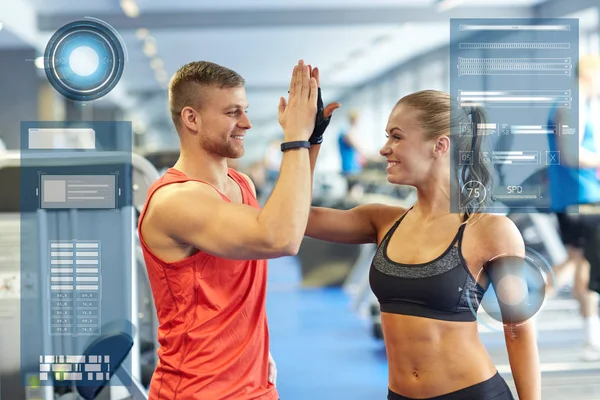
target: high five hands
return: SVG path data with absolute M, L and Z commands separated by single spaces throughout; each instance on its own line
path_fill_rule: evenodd
M 313 144 L 320 144 L 326 128 L 335 109 L 339 108 L 341 104 L 337 102 L 330 103 L 324 108 L 321 96 L 319 69 L 306 64 L 301 59 L 292 72 L 288 101 L 281 97 L 279 107 L 279 122 L 283 129 L 286 137 L 291 135 L 297 140 L 308 140 Z
M 318 90 L 317 109 L 317 113 L 314 130 L 309 140 L 313 145 L 322 143 L 323 139 L 323 135 L 330 121 L 330 119 L 335 109 L 341 107 L 341 104 L 337 102 L 330 103 L 325 107 L 323 107 L 323 101 L 321 95 L 319 72 L 318 68 L 316 66 L 313 70 L 309 64 L 310 75 L 317 81 Z

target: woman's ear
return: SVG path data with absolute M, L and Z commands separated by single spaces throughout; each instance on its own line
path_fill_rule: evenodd
M 435 140 L 434 148 L 433 150 L 433 154 L 435 158 L 440 158 L 442 157 L 449 151 L 450 147 L 450 140 L 448 136 L 441 136 Z

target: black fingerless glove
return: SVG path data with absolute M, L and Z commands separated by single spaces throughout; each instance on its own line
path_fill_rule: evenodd
M 321 144 L 323 140 L 323 135 L 331 119 L 324 116 L 324 109 L 323 102 L 321 94 L 321 90 L 322 89 L 318 88 L 317 113 L 314 130 L 309 140 L 310 143 L 315 145 L 317 144 Z

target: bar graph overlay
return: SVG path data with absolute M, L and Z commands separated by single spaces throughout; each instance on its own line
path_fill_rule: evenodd
M 548 75 L 571 76 L 573 67 L 570 57 L 560 58 L 467 58 L 459 57 L 458 72 L 458 76 L 469 75 Z
M 450 54 L 448 66 L 451 99 L 457 106 L 451 110 L 451 121 L 457 121 L 451 136 L 458 154 L 452 158 L 452 170 L 465 181 L 481 180 L 489 196 L 481 204 L 481 212 L 508 213 L 514 208 L 531 213 L 551 209 L 554 200 L 550 193 L 549 172 L 559 167 L 562 157 L 557 147 L 578 149 L 579 114 L 580 96 L 576 71 L 579 58 L 579 19 L 572 18 L 450 18 Z M 460 178 L 451 182 L 451 211 L 461 213 L 467 211 L 473 202 L 469 192 L 465 192 Z M 471 173 L 470 166 L 479 165 L 490 171 L 491 179 L 485 181 L 479 174 Z M 480 112 L 475 115 L 470 111 L 475 108 Z
M 87 356 L 83 355 L 62 355 L 58 356 L 52 355 L 39 356 L 40 369 L 39 375 L 40 381 L 54 380 L 59 381 L 106 381 L 110 380 L 110 355 L 91 355 Z
M 510 164 L 531 165 L 535 165 L 539 164 L 539 151 L 494 151 L 493 154 L 493 164 Z
M 553 106 L 570 109 L 572 105 L 572 93 L 569 88 L 564 90 L 507 90 L 483 91 L 459 90 L 459 102 L 463 105 L 476 105 L 487 108 L 529 108 L 533 107 L 540 108 L 548 108 Z
M 542 134 L 540 135 L 557 134 L 556 126 L 530 125 L 511 125 L 511 134 Z
M 506 24 L 497 24 L 482 20 L 481 23 L 467 24 L 459 24 L 459 31 L 477 31 L 481 32 L 488 31 L 561 31 L 570 31 L 572 27 L 568 24 L 530 24 L 526 23 Z
M 464 50 L 535 50 L 568 50 L 571 48 L 570 43 L 520 43 L 503 42 L 499 43 L 459 43 L 459 49 Z
M 74 241 L 50 241 L 49 248 L 50 269 L 49 273 L 50 313 L 50 335 L 92 335 L 100 333 L 101 295 L 101 250 L 99 241 Z

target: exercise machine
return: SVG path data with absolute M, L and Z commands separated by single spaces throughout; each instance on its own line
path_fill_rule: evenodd
M 145 391 L 155 364 L 155 354 L 158 347 L 156 313 L 136 232 L 137 216 L 144 202 L 150 184 L 160 177 L 158 172 L 149 161 L 137 154 L 110 152 L 61 154 L 53 153 L 51 157 L 29 157 L 23 162 L 20 152 L 9 152 L 0 156 L 0 183 L 5 188 L 0 195 L 0 353 L 0 400 L 36 399 L 75 398 L 73 388 L 77 389 L 77 395 L 85 399 L 98 398 L 115 400 L 124 398 L 147 399 Z M 47 276 L 38 275 L 22 276 L 21 255 L 38 254 L 37 260 L 33 257 L 25 262 L 47 263 L 49 237 L 57 235 L 56 228 L 60 226 L 59 237 L 77 237 L 83 231 L 106 228 L 106 221 L 91 216 L 79 210 L 22 209 L 23 203 L 19 191 L 21 175 L 33 169 L 46 170 L 66 168 L 76 171 L 107 165 L 127 164 L 124 169 L 131 172 L 130 177 L 121 176 L 126 185 L 131 185 L 130 201 L 125 201 L 112 223 L 118 223 L 123 232 L 134 233 L 133 237 L 122 240 L 132 246 L 126 252 L 130 257 L 131 272 L 127 290 L 131 290 L 130 313 L 127 317 L 130 327 L 119 331 L 103 326 L 98 336 L 86 347 L 86 354 L 97 354 L 101 350 L 110 351 L 109 376 L 99 384 L 83 386 L 67 385 L 62 380 L 60 385 L 40 385 L 40 365 L 23 365 L 19 347 L 40 347 L 39 355 L 56 354 L 53 350 L 70 347 L 64 336 L 60 340 L 44 338 L 43 343 L 23 343 L 25 332 L 20 329 L 22 322 L 23 295 L 28 310 L 40 315 L 40 326 L 47 327 L 50 318 L 47 299 L 41 295 L 40 288 L 47 284 Z M 112 254 L 102 255 L 104 263 L 111 263 Z M 21 235 L 37 232 L 34 236 L 21 241 Z M 142 360 L 142 349 L 146 349 L 145 366 Z M 117 385 L 114 381 L 128 382 L 127 386 Z M 151 372 L 144 380 L 142 369 Z M 23 244 L 30 247 L 19 250 Z

